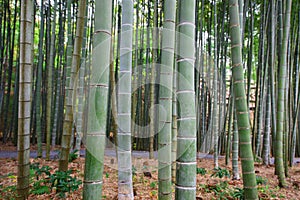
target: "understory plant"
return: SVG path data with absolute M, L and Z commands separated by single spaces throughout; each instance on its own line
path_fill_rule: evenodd
M 212 177 L 217 177 L 221 178 L 226 177 L 230 178 L 230 173 L 227 169 L 223 169 L 219 167 L 217 168 L 215 168 L 211 176 Z
M 56 171 L 53 173 L 51 173 L 52 168 L 48 166 L 45 166 L 39 167 L 39 163 L 33 163 L 30 167 L 30 172 L 31 176 L 36 178 L 32 178 L 32 184 L 33 182 L 32 188 L 30 192 L 35 195 L 49 194 L 55 187 L 56 191 L 59 197 L 64 198 L 65 198 L 66 193 L 69 193 L 73 191 L 76 191 L 82 183 L 82 181 L 78 179 L 74 176 L 71 175 L 74 171 L 70 170 L 64 171 L 66 172 L 60 171 Z

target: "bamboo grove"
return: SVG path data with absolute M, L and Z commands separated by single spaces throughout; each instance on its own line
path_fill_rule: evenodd
M 293 166 L 295 157 L 300 157 L 300 69 L 299 65 L 300 37 L 300 2 L 289 0 L 232 0 L 228 1 L 208 0 L 133 0 L 66 0 L 0 0 L 0 136 L 3 143 L 11 142 L 18 147 L 18 193 L 23 200 L 27 197 L 29 184 L 29 154 L 31 145 L 37 145 L 38 157 L 42 157 L 45 143 L 45 159 L 49 160 L 51 148 L 60 147 L 59 170 L 68 171 L 68 158 L 70 151 L 86 148 L 83 199 L 101 199 L 104 151 L 106 147 L 117 149 L 119 199 L 133 199 L 131 150 L 148 151 L 152 159 L 156 150 L 158 161 L 159 199 L 196 199 L 196 164 L 199 153 L 213 153 L 214 167 L 218 167 L 218 155 L 225 155 L 227 165 L 232 164 L 234 180 L 242 177 L 246 199 L 258 199 L 254 170 L 254 161 L 261 161 L 265 166 L 275 162 L 275 173 L 278 177 L 280 187 L 284 187 L 286 178 L 289 174 L 289 167 Z M 238 157 L 241 161 L 242 171 L 238 169 Z

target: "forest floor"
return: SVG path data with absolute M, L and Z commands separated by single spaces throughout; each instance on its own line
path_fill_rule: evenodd
M 58 186 L 53 188 L 52 184 L 57 184 L 57 180 L 51 183 L 53 176 L 58 168 L 58 160 L 54 159 L 49 161 L 39 158 L 30 158 L 31 165 L 30 194 L 29 199 L 61 199 L 60 194 L 67 195 L 62 199 L 82 199 L 82 194 L 83 186 L 78 180 L 83 181 L 84 175 L 84 157 L 80 157 L 69 163 L 70 177 L 77 177 L 70 180 L 74 185 L 70 187 L 74 189 L 78 185 L 78 190 L 64 193 L 59 193 Z M 213 168 L 213 159 L 209 158 L 202 158 L 197 160 L 197 199 L 237 199 L 241 194 L 243 184 L 242 180 L 236 180 L 226 177 L 227 172 L 231 173 L 231 165 L 225 166 L 225 160 L 222 156 L 219 160 L 219 166 L 222 170 L 216 171 Z M 296 163 L 294 167 L 289 168 L 289 176 L 287 179 L 287 186 L 284 188 L 279 188 L 277 178 L 274 174 L 274 165 L 265 166 L 260 163 L 255 163 L 255 172 L 257 176 L 259 195 L 261 199 L 287 199 L 292 200 L 300 199 L 300 163 Z M 138 156 L 134 156 L 132 161 L 134 172 L 133 179 L 135 199 L 157 199 L 158 183 L 157 160 Z M 17 169 L 17 162 L 16 158 L 0 158 L 0 199 L 15 199 L 16 195 Z M 105 156 L 105 164 L 103 176 L 103 199 L 117 199 L 118 186 L 117 181 L 117 162 L 115 156 Z M 15 151 L 15 147 L 1 145 L 0 151 Z M 42 193 L 47 192 L 38 196 L 37 193 Z M 47 176 L 44 172 L 50 172 Z M 42 166 L 49 166 L 50 168 L 44 167 Z M 217 176 L 225 176 L 221 178 Z M 38 165 L 33 163 L 39 163 Z

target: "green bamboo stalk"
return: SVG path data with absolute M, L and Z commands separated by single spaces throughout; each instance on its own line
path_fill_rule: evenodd
M 214 59 L 213 78 L 213 126 L 213 146 L 214 154 L 213 152 L 214 162 L 214 167 L 217 168 L 219 167 L 218 162 L 218 150 L 219 132 L 219 100 L 218 87 L 219 89 L 218 80 L 218 72 L 219 74 L 218 68 L 218 64 L 217 51 L 218 53 L 217 46 L 217 9 L 216 0 L 214 2 L 214 50 Z
M 282 44 L 280 52 L 281 54 L 279 71 L 278 88 L 277 114 L 276 120 L 277 124 L 276 130 L 275 157 L 275 170 L 277 173 L 279 181 L 279 186 L 281 187 L 285 187 L 286 183 L 285 178 L 284 166 L 283 161 L 283 142 L 284 120 L 284 115 L 285 105 L 284 101 L 285 97 L 285 93 L 286 83 L 285 85 L 287 70 L 287 50 L 288 42 L 290 27 L 290 15 L 292 0 L 287 0 L 286 3 L 286 7 L 284 23 L 283 32 Z
M 176 56 L 174 56 L 174 60 L 173 77 L 173 85 L 172 104 L 172 144 L 171 148 L 172 156 L 172 181 L 175 185 L 176 181 L 176 170 L 177 150 L 177 144 L 178 128 L 177 115 L 178 117 L 177 106 L 177 96 L 176 92 L 177 90 L 177 76 L 178 66 L 176 61 L 175 63 Z M 174 51 L 176 52 L 178 48 L 178 44 L 176 41 L 178 41 L 178 34 L 175 34 L 175 50 Z M 178 20 L 179 12 L 176 12 L 176 21 Z M 176 26 L 175 24 L 175 29 L 177 33 L 177 30 Z
M 93 200 L 102 198 L 102 190 L 103 180 L 102 182 L 104 163 L 104 153 L 106 134 L 107 108 L 109 87 L 108 88 L 109 80 L 109 69 L 111 42 L 112 9 L 112 1 L 101 0 L 99 1 L 95 1 L 95 28 L 93 41 L 92 66 L 90 74 L 90 84 L 88 114 L 88 122 L 86 140 L 86 149 L 85 172 L 84 178 L 83 199 L 88 199 Z
M 290 161 L 290 166 L 291 168 L 294 164 L 294 159 L 296 155 L 296 148 L 297 144 L 296 142 L 297 138 L 297 134 L 299 135 L 299 131 L 297 132 L 297 128 L 299 128 L 299 122 L 298 124 L 300 105 L 300 101 L 299 84 L 299 75 L 300 77 L 299 68 L 299 63 L 300 59 L 299 56 L 294 58 L 295 60 L 294 62 L 295 70 L 294 70 L 296 75 L 295 78 L 294 97 L 294 102 L 295 108 L 294 115 L 293 128 L 291 138 L 291 142 Z M 300 49 L 299 45 L 300 37 L 299 38 L 300 32 L 300 28 L 298 25 L 298 36 L 295 47 L 295 54 L 299 53 Z M 300 15 L 298 15 L 298 21 L 300 21 Z
M 173 86 L 172 105 L 172 143 L 171 150 L 172 158 L 171 156 L 172 162 L 172 182 L 175 183 L 176 183 L 176 167 L 177 149 L 177 128 L 177 111 L 176 96 L 176 92 L 175 92 L 177 87 L 176 86 L 176 71 L 177 71 L 175 66 L 174 65 L 175 70 L 173 72 Z
M 33 0 L 24 0 L 21 5 L 20 26 L 20 64 L 19 95 L 18 130 L 18 159 L 17 182 L 17 187 L 18 199 L 27 199 L 29 190 L 30 166 L 30 125 L 31 96 L 32 74 L 32 49 L 33 37 L 32 32 L 33 20 L 32 16 L 33 8 Z
M 233 116 L 233 129 L 232 146 L 232 171 L 233 171 L 232 175 L 232 179 L 235 180 L 239 180 L 240 178 L 239 171 L 238 156 L 239 152 L 239 148 L 238 144 L 239 138 L 238 130 L 237 119 L 235 106 L 234 100 L 233 102 L 234 111 Z
M 133 23 L 133 0 L 122 0 L 122 21 L 121 32 L 120 55 L 120 74 L 118 84 L 118 113 L 117 117 L 118 131 L 118 193 L 118 199 L 133 199 L 134 197 L 133 193 L 132 176 L 131 146 L 131 83 L 132 61 Z
M 83 132 L 83 116 L 84 98 L 84 94 L 85 72 L 87 69 L 86 59 L 87 45 L 87 26 L 88 18 L 87 20 L 88 10 L 88 1 L 86 1 L 86 10 L 84 22 L 84 27 L 82 45 L 80 65 L 78 75 L 78 80 L 79 78 L 77 89 L 78 103 L 77 107 L 76 124 L 76 134 L 75 149 L 73 150 L 77 151 L 77 152 L 79 156 Z
M 136 23 L 135 32 L 135 46 L 134 53 L 135 51 L 134 57 L 135 55 L 134 62 L 133 76 L 132 87 L 132 91 L 134 94 L 132 98 L 132 121 L 131 126 L 132 136 L 135 137 L 136 137 L 137 129 L 138 129 L 137 124 L 138 113 L 137 112 L 138 92 L 137 85 L 138 87 L 138 70 L 139 54 L 139 48 L 138 50 L 139 42 L 139 17 L 136 17 L 136 20 L 135 25 Z M 139 16 L 139 9 L 135 9 L 137 10 L 136 11 L 135 15 L 138 16 Z M 136 6 L 138 8 L 139 6 L 139 1 L 137 1 Z M 132 142 L 134 143 L 134 139 Z
M 56 31 L 56 24 L 57 2 L 58 1 L 54 0 L 53 11 L 54 9 L 53 14 L 51 36 L 50 58 L 49 65 L 47 81 L 47 109 L 46 113 L 47 117 L 47 131 L 46 135 L 50 137 L 51 137 L 51 131 L 52 123 L 51 125 L 52 119 L 51 121 L 52 115 L 51 117 L 52 106 L 54 103 L 53 101 L 52 103 L 53 89 L 53 83 L 52 85 L 53 78 L 53 74 L 55 55 L 55 51 Z M 55 141 L 52 136 L 52 140 L 51 145 L 54 146 L 55 146 Z
M 240 26 L 241 40 L 243 45 L 243 34 L 244 32 L 243 20 L 244 16 L 243 17 L 244 9 L 244 0 L 238 0 L 239 10 L 239 20 Z M 243 47 L 242 45 L 242 50 L 243 48 Z
M 153 54 L 152 59 L 151 73 L 150 84 L 150 108 L 149 115 L 150 119 L 149 130 L 149 137 L 150 135 L 149 142 L 149 158 L 152 159 L 154 158 L 154 140 L 156 121 L 155 110 L 154 108 L 156 96 L 155 91 L 155 83 L 154 85 L 156 78 L 156 71 L 158 59 L 159 34 L 158 33 L 158 0 L 154 0 L 154 8 L 153 19 L 154 27 L 152 31 L 152 49 L 153 47 L 152 54 Z
M 226 151 L 225 164 L 228 165 L 230 157 L 230 153 L 232 146 L 232 136 L 233 138 L 232 129 L 234 109 L 234 105 L 233 92 L 233 87 L 231 83 L 230 89 L 231 93 L 229 101 L 229 109 L 228 107 L 229 113 L 228 126 L 228 130 L 226 146 Z
M 249 111 L 247 106 L 245 90 L 244 85 L 244 79 L 242 61 L 241 41 L 238 11 L 238 0 L 230 0 L 229 3 L 230 25 L 230 30 L 232 61 L 232 68 L 233 82 L 234 94 L 236 109 L 237 120 L 239 135 L 239 140 L 240 156 L 242 165 L 242 169 L 244 189 L 244 195 L 245 199 L 258 199 L 258 195 L 256 185 L 256 178 L 254 170 L 254 163 L 252 151 L 251 147 Z
M 260 92 L 257 92 L 258 96 L 257 102 L 258 102 L 256 117 L 257 121 L 256 122 L 257 128 L 256 126 L 256 131 L 253 137 L 253 145 L 256 158 L 257 157 L 259 157 L 260 152 L 261 140 L 262 128 L 263 120 L 264 100 L 264 91 L 265 63 L 265 41 L 264 43 L 265 31 L 266 5 L 266 1 L 264 1 L 262 6 L 261 7 L 261 20 L 259 42 L 260 50 L 259 48 L 259 53 L 258 57 L 259 61 L 258 65 L 259 69 L 259 73 L 257 89 Z
M 249 30 L 250 34 L 249 36 L 248 47 L 247 64 L 247 100 L 247 104 L 249 107 L 250 103 L 251 85 L 252 68 L 253 54 L 253 50 L 254 32 L 254 10 L 253 5 L 251 5 L 250 10 L 250 16 L 251 14 L 249 25 Z M 250 3 L 253 4 L 255 3 Z
M 42 116 L 41 109 L 41 88 L 42 74 L 44 58 L 43 52 L 44 32 L 44 13 L 43 15 L 44 9 L 44 0 L 42 0 L 41 3 L 41 20 L 39 36 L 39 42 L 38 46 L 39 48 L 38 65 L 37 69 L 36 88 L 35 94 L 36 102 L 35 101 L 36 109 L 36 129 L 37 139 L 38 153 L 38 157 L 42 157 L 42 139 L 41 120 L 41 114 Z
M 178 66 L 178 82 L 177 93 L 178 101 L 177 105 L 178 115 L 178 127 L 177 150 L 177 157 L 175 195 L 175 199 L 196 199 L 196 125 L 195 102 L 194 77 L 195 49 L 195 1 L 192 0 L 179 1 L 179 16 L 178 29 L 179 33 L 178 38 L 178 56 L 177 60 Z
M 285 107 L 284 112 L 284 120 L 283 141 L 283 159 L 285 176 L 288 177 L 288 171 L 289 153 L 289 137 L 291 132 L 290 131 L 290 119 L 292 119 L 292 115 L 291 117 L 289 110 L 290 112 L 292 105 L 291 99 L 289 99 L 289 95 L 290 85 L 289 86 L 290 78 L 290 71 L 292 63 L 291 64 L 288 60 L 289 65 L 288 67 L 287 65 L 287 76 L 285 84 L 286 84 L 285 89 L 286 90 L 284 100 Z M 286 51 L 288 52 L 292 51 L 290 50 L 290 46 L 289 45 L 289 50 Z M 289 59 L 288 56 L 291 54 L 289 54 L 287 57 L 287 59 Z
M 276 11 L 275 7 L 276 5 L 275 0 L 271 0 L 271 10 L 270 25 L 269 30 L 270 28 L 269 35 L 269 73 L 269 80 L 270 94 L 271 112 L 270 110 L 271 118 L 271 124 L 272 140 L 272 149 L 269 150 L 274 152 L 275 147 L 276 123 L 276 119 L 275 100 L 275 95 L 274 78 L 275 56 L 275 34 L 276 16 L 275 11 Z
M 297 126 L 300 126 L 297 123 L 299 117 L 300 103 L 300 92 L 298 98 L 297 102 L 298 102 L 297 106 L 294 120 L 292 133 L 291 140 L 291 145 L 290 166 L 291 168 L 294 164 L 294 162 L 296 150 L 296 144 Z
M 71 137 L 72 133 L 73 121 L 73 93 L 75 81 L 76 73 L 78 72 L 80 65 L 80 61 L 81 51 L 83 36 L 84 28 L 84 24 L 86 8 L 86 0 L 80 0 L 78 10 L 76 33 L 72 58 L 72 64 L 68 90 L 66 95 L 65 108 L 66 111 L 64 119 L 63 128 L 63 132 L 61 146 L 61 151 L 59 163 L 59 171 L 66 171 L 68 168 L 68 159 L 70 148 Z
M 159 99 L 160 105 L 164 107 L 164 112 L 159 113 L 160 122 L 163 126 L 159 133 L 158 138 L 158 143 L 159 147 L 158 152 L 158 170 L 159 188 L 158 195 L 159 199 L 172 199 L 172 177 L 171 172 L 172 160 L 174 161 L 176 157 L 176 152 L 172 152 L 172 126 L 174 126 L 172 119 L 173 79 L 174 54 L 175 44 L 175 30 L 176 8 L 176 0 L 165 0 L 164 3 L 164 23 L 162 33 L 162 54 L 161 58 L 160 79 Z
M 270 79 L 268 79 L 267 93 L 266 106 L 265 123 L 265 128 L 263 140 L 263 151 L 262 156 L 263 164 L 267 166 L 270 164 L 270 142 L 271 124 L 271 97 L 270 84 Z
M 54 117 L 52 133 L 52 144 L 57 142 L 57 136 L 59 125 L 60 120 L 58 118 L 60 114 L 60 103 L 62 98 L 60 94 L 61 94 L 61 86 L 63 82 L 61 79 L 62 79 L 62 72 L 63 68 L 62 68 L 64 61 L 63 56 L 64 58 L 64 43 L 63 43 L 65 35 L 64 32 L 64 26 L 63 22 L 65 14 L 64 12 L 63 16 L 61 15 L 59 15 L 59 26 L 58 52 L 58 57 L 59 59 L 57 63 L 56 82 L 55 104 Z M 59 8 L 58 12 L 62 12 L 61 6 L 59 6 Z

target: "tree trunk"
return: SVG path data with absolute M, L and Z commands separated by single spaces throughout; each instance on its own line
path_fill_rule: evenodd
M 44 33 L 44 13 L 43 15 L 44 9 L 44 0 L 42 0 L 41 3 L 41 20 L 39 36 L 39 45 L 38 43 L 39 50 L 38 63 L 36 81 L 35 99 L 36 113 L 35 111 L 36 117 L 36 123 L 35 121 L 37 138 L 38 153 L 38 157 L 42 157 L 42 138 L 41 119 L 42 114 L 41 109 L 41 99 L 42 95 L 41 91 L 43 63 L 44 61 L 43 47 Z
M 239 135 L 239 140 L 240 156 L 242 164 L 242 168 L 244 189 L 244 193 L 245 199 L 258 199 L 258 195 L 256 185 L 256 178 L 254 170 L 254 163 L 252 151 L 251 147 L 249 111 L 247 106 L 247 102 L 244 85 L 244 79 L 242 62 L 241 39 L 241 35 L 239 23 L 238 8 L 238 0 L 229 0 L 230 26 L 231 45 L 232 61 L 232 68 L 233 82 L 234 94 L 238 127 Z
M 131 82 L 132 62 L 132 58 L 133 20 L 133 0 L 122 0 L 122 23 L 121 32 L 120 55 L 120 74 L 118 84 L 118 108 L 117 110 L 118 114 L 117 118 L 118 124 L 118 199 L 133 199 L 134 197 L 133 193 L 132 176 L 131 146 Z
M 164 3 L 164 25 L 162 35 L 162 54 L 161 61 L 160 78 L 159 101 L 161 106 L 163 106 L 159 113 L 159 127 L 160 131 L 158 137 L 158 169 L 159 189 L 158 193 L 159 199 L 172 199 L 172 178 L 171 174 L 172 158 L 172 111 L 173 77 L 174 54 L 175 44 L 175 28 L 176 6 L 176 0 L 166 0 Z M 175 157 L 176 159 L 176 152 Z
M 86 139 L 86 150 L 85 169 L 84 178 L 83 199 L 101 199 L 102 195 L 102 190 L 103 180 L 102 182 L 104 163 L 104 154 L 106 135 L 107 108 L 108 100 L 109 69 L 111 41 L 112 10 L 112 1 L 95 1 L 95 31 L 93 41 L 93 45 L 92 64 L 90 81 L 88 121 L 88 127 Z
M 239 171 L 238 160 L 239 152 L 238 143 L 239 139 L 238 130 L 237 120 L 236 113 L 235 104 L 233 101 L 233 107 L 234 111 L 233 116 L 233 129 L 232 146 L 232 172 L 233 170 L 232 177 L 233 175 L 232 179 L 235 180 L 239 180 L 240 178 Z
M 76 117 L 76 133 L 75 150 L 78 155 L 80 155 L 81 141 L 82 141 L 83 133 L 83 109 L 85 100 L 84 95 L 85 74 L 86 69 L 87 71 L 86 57 L 87 47 L 86 49 L 87 37 L 87 24 L 88 18 L 87 20 L 88 10 L 88 5 L 87 4 L 86 6 L 86 11 L 84 19 L 84 28 L 82 44 L 80 66 L 78 74 L 78 83 L 77 89 L 78 105 L 78 111 Z M 88 2 L 89 1 L 86 1 L 86 5 Z
M 47 118 L 47 133 L 45 134 L 51 138 L 52 116 L 52 114 L 51 114 L 53 102 L 52 103 L 53 89 L 53 83 L 52 85 L 53 79 L 53 73 L 55 56 L 55 52 L 56 32 L 56 12 L 57 2 L 58 1 L 54 0 L 53 13 L 52 25 L 51 42 L 50 53 L 50 57 L 47 82 L 47 114 L 46 112 Z M 55 146 L 55 139 L 54 141 L 52 136 L 52 139 L 51 146 Z
M 76 73 L 78 72 L 80 65 L 80 61 L 81 51 L 83 36 L 84 27 L 84 23 L 86 8 L 86 0 L 80 0 L 78 10 L 77 22 L 76 31 L 76 35 L 75 39 L 72 59 L 71 74 L 69 82 L 70 83 L 68 89 L 66 96 L 65 107 L 65 114 L 63 126 L 63 132 L 61 146 L 61 151 L 59 163 L 59 171 L 66 171 L 68 168 L 68 159 L 70 148 L 71 137 L 72 133 L 73 119 L 73 93 L 75 81 Z
M 285 97 L 286 83 L 285 85 L 287 70 L 287 50 L 288 42 L 290 27 L 290 15 L 292 0 L 287 0 L 286 3 L 286 8 L 283 33 L 282 44 L 280 52 L 281 54 L 279 70 L 278 89 L 277 113 L 276 121 L 277 121 L 276 133 L 275 154 L 275 170 L 277 173 L 280 187 L 284 187 L 286 184 L 285 178 L 285 174 L 283 160 L 283 143 L 284 119 L 285 101 Z
M 214 154 L 213 152 L 214 162 L 214 167 L 216 168 L 220 167 L 218 165 L 218 150 L 219 132 L 219 105 L 218 100 L 219 102 L 219 98 L 218 87 L 219 89 L 218 80 L 218 76 L 219 72 L 218 70 L 217 45 L 217 9 L 216 0 L 214 2 L 214 33 L 214 54 L 213 83 L 213 142 L 213 146 Z
M 178 30 L 180 35 L 178 37 L 178 56 L 177 60 L 178 66 L 178 86 L 177 90 L 178 106 L 178 127 L 177 152 L 177 164 L 175 192 L 175 199 L 196 199 L 196 120 L 195 105 L 194 74 L 195 52 L 195 1 L 192 0 L 179 1 L 179 14 Z
M 20 62 L 19 97 L 18 132 L 18 156 L 17 187 L 18 199 L 27 199 L 29 190 L 30 166 L 30 128 L 29 130 L 30 124 L 31 96 L 32 72 L 32 29 L 33 23 L 32 25 L 33 0 L 26 0 L 21 3 L 20 28 Z

